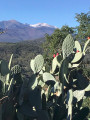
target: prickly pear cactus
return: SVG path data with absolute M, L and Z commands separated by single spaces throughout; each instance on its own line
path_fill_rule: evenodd
M 62 84 L 59 82 L 57 80 L 54 86 L 54 92 L 53 90 L 54 93 L 58 92 L 58 96 L 60 96 L 62 92 Z
M 75 52 L 82 52 L 81 46 L 79 42 L 77 41 L 75 41 L 75 48 L 74 46 Z
M 10 74 L 11 73 L 7 74 L 6 79 L 6 85 L 9 85 L 10 78 Z M 9 70 L 11 70 L 11 66 L 13 55 L 13 53 L 10 58 L 8 66 Z
M 66 59 L 65 58 L 62 62 L 59 73 L 59 79 L 61 84 L 62 82 L 62 90 L 61 88 L 62 94 L 62 101 L 64 98 L 64 87 L 67 87 L 68 83 L 69 85 L 68 77 L 67 76 L 69 71 L 68 70 L 68 65 L 69 61 Z
M 21 73 L 21 67 L 19 65 L 15 65 L 15 66 L 11 68 L 11 75 L 12 75 L 15 74 L 13 75 L 20 73 Z
M 88 44 L 90 43 L 90 39 L 88 39 L 85 44 L 83 50 L 83 55 L 85 55 L 87 50 L 88 49 L 86 49 Z
M 84 90 L 86 91 L 90 91 L 90 83 Z
M 84 90 L 77 90 L 73 92 L 73 95 L 77 100 L 78 103 L 81 99 L 83 99 L 85 92 Z
M 56 81 L 55 79 L 50 73 L 46 72 L 44 73 L 43 74 L 43 80 L 46 84 L 50 85 L 50 84 L 54 85 Z
M 66 81 L 68 83 L 67 77 L 66 77 L 69 71 L 68 70 L 68 65 L 69 61 L 66 59 L 65 58 L 62 62 L 59 73 L 59 79 L 61 83 L 64 83 Z
M 73 93 L 72 89 L 70 89 L 67 94 L 67 101 L 68 111 L 67 120 L 72 120 L 72 105 L 73 97 Z
M 75 45 L 75 43 L 72 36 L 70 34 L 68 35 L 67 36 L 64 40 L 62 45 L 63 59 L 64 59 L 70 55 L 72 52 L 73 54 L 73 49 Z
M 52 62 L 52 68 L 50 72 L 52 74 L 56 74 L 54 75 L 58 74 L 59 70 L 57 71 L 56 72 L 57 66 L 59 69 L 61 64 L 62 58 L 62 57 L 63 56 L 59 55 L 55 57 Z
M 73 63 L 72 68 L 76 66 L 76 67 L 80 64 L 76 65 L 74 64 L 81 60 L 83 56 L 82 50 L 79 42 L 77 41 L 75 41 L 75 45 L 74 49 L 75 55 L 72 61 L 70 62 Z M 81 62 L 79 62 L 79 63 L 80 63 Z
M 39 73 L 43 67 L 44 63 L 44 59 L 42 55 L 38 55 L 34 58 L 36 59 L 31 60 L 30 64 L 32 71 L 33 69 L 34 74 L 37 73 Z
M 0 72 L 2 76 L 4 76 L 8 74 L 10 72 L 8 68 L 8 64 L 5 60 L 1 60 L 0 63 Z
M 79 61 L 79 64 L 82 60 L 82 57 L 83 59 L 86 53 L 87 49 L 86 50 L 88 43 L 89 45 L 90 40 L 87 40 L 84 46 L 83 51 L 82 50 L 79 42 L 77 41 L 75 41 L 75 45 L 74 49 L 76 49 L 75 53 L 76 51 L 76 53 L 73 60 L 70 62 L 73 63 L 74 67 L 75 65 L 74 64 Z
M 82 52 L 77 52 L 79 53 L 76 53 L 72 61 L 71 62 L 71 63 L 75 63 L 79 61 L 83 56 Z
M 30 66 L 33 72 L 35 73 L 34 61 L 34 60 L 33 58 L 30 62 Z

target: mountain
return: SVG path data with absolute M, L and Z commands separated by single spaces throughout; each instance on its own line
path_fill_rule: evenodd
M 33 25 L 32 23 L 30 26 L 36 28 L 44 27 L 53 28 L 58 28 L 55 26 L 49 25 L 46 23 L 38 23 Z
M 5 33 L 1 34 L 0 35 L 0 42 L 18 42 L 26 40 L 32 40 L 40 38 L 43 38 L 44 37 L 46 33 L 50 35 L 51 34 L 53 33 L 56 28 L 55 26 L 49 25 L 45 23 L 39 23 L 34 25 L 26 24 L 21 23 L 15 20 L 9 20 L 7 21 L 0 21 L 0 30 L 5 30 Z

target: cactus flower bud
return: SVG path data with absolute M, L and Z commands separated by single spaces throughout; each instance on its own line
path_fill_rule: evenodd
M 56 56 L 54 53 L 53 57 L 55 58 Z
M 88 41 L 90 38 L 90 37 L 87 37 Z
M 55 55 L 58 56 L 60 54 L 58 53 Z
M 77 50 L 76 53 L 80 52 L 81 51 Z

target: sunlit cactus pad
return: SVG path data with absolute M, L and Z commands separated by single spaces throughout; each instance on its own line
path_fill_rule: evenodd
M 34 73 L 39 73 L 43 67 L 44 63 L 44 59 L 42 55 L 38 55 L 34 58 L 36 59 L 31 60 L 30 64 L 31 68 L 32 69 Z
M 64 59 L 70 55 L 72 52 L 73 54 L 73 49 L 75 45 L 75 43 L 73 38 L 70 34 L 68 35 L 67 36 L 64 40 L 62 46 L 63 57 Z
M 49 84 L 52 83 L 50 84 L 55 84 L 56 81 L 54 77 L 52 76 L 54 75 L 49 74 L 51 73 L 46 72 L 44 73 L 43 74 L 43 79 L 45 83 Z

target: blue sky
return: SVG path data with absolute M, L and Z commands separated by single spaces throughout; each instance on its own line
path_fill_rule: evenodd
M 60 28 L 64 25 L 69 25 L 71 27 L 77 26 L 79 24 L 76 21 L 75 17 L 75 13 L 82 13 L 80 12 L 88 13 L 86 12 L 90 11 L 90 0 L 1 0 L 0 3 L 0 21 L 7 20 L 11 20 L 13 19 L 18 21 L 22 23 L 34 24 L 39 23 L 45 23 L 56 26 Z

